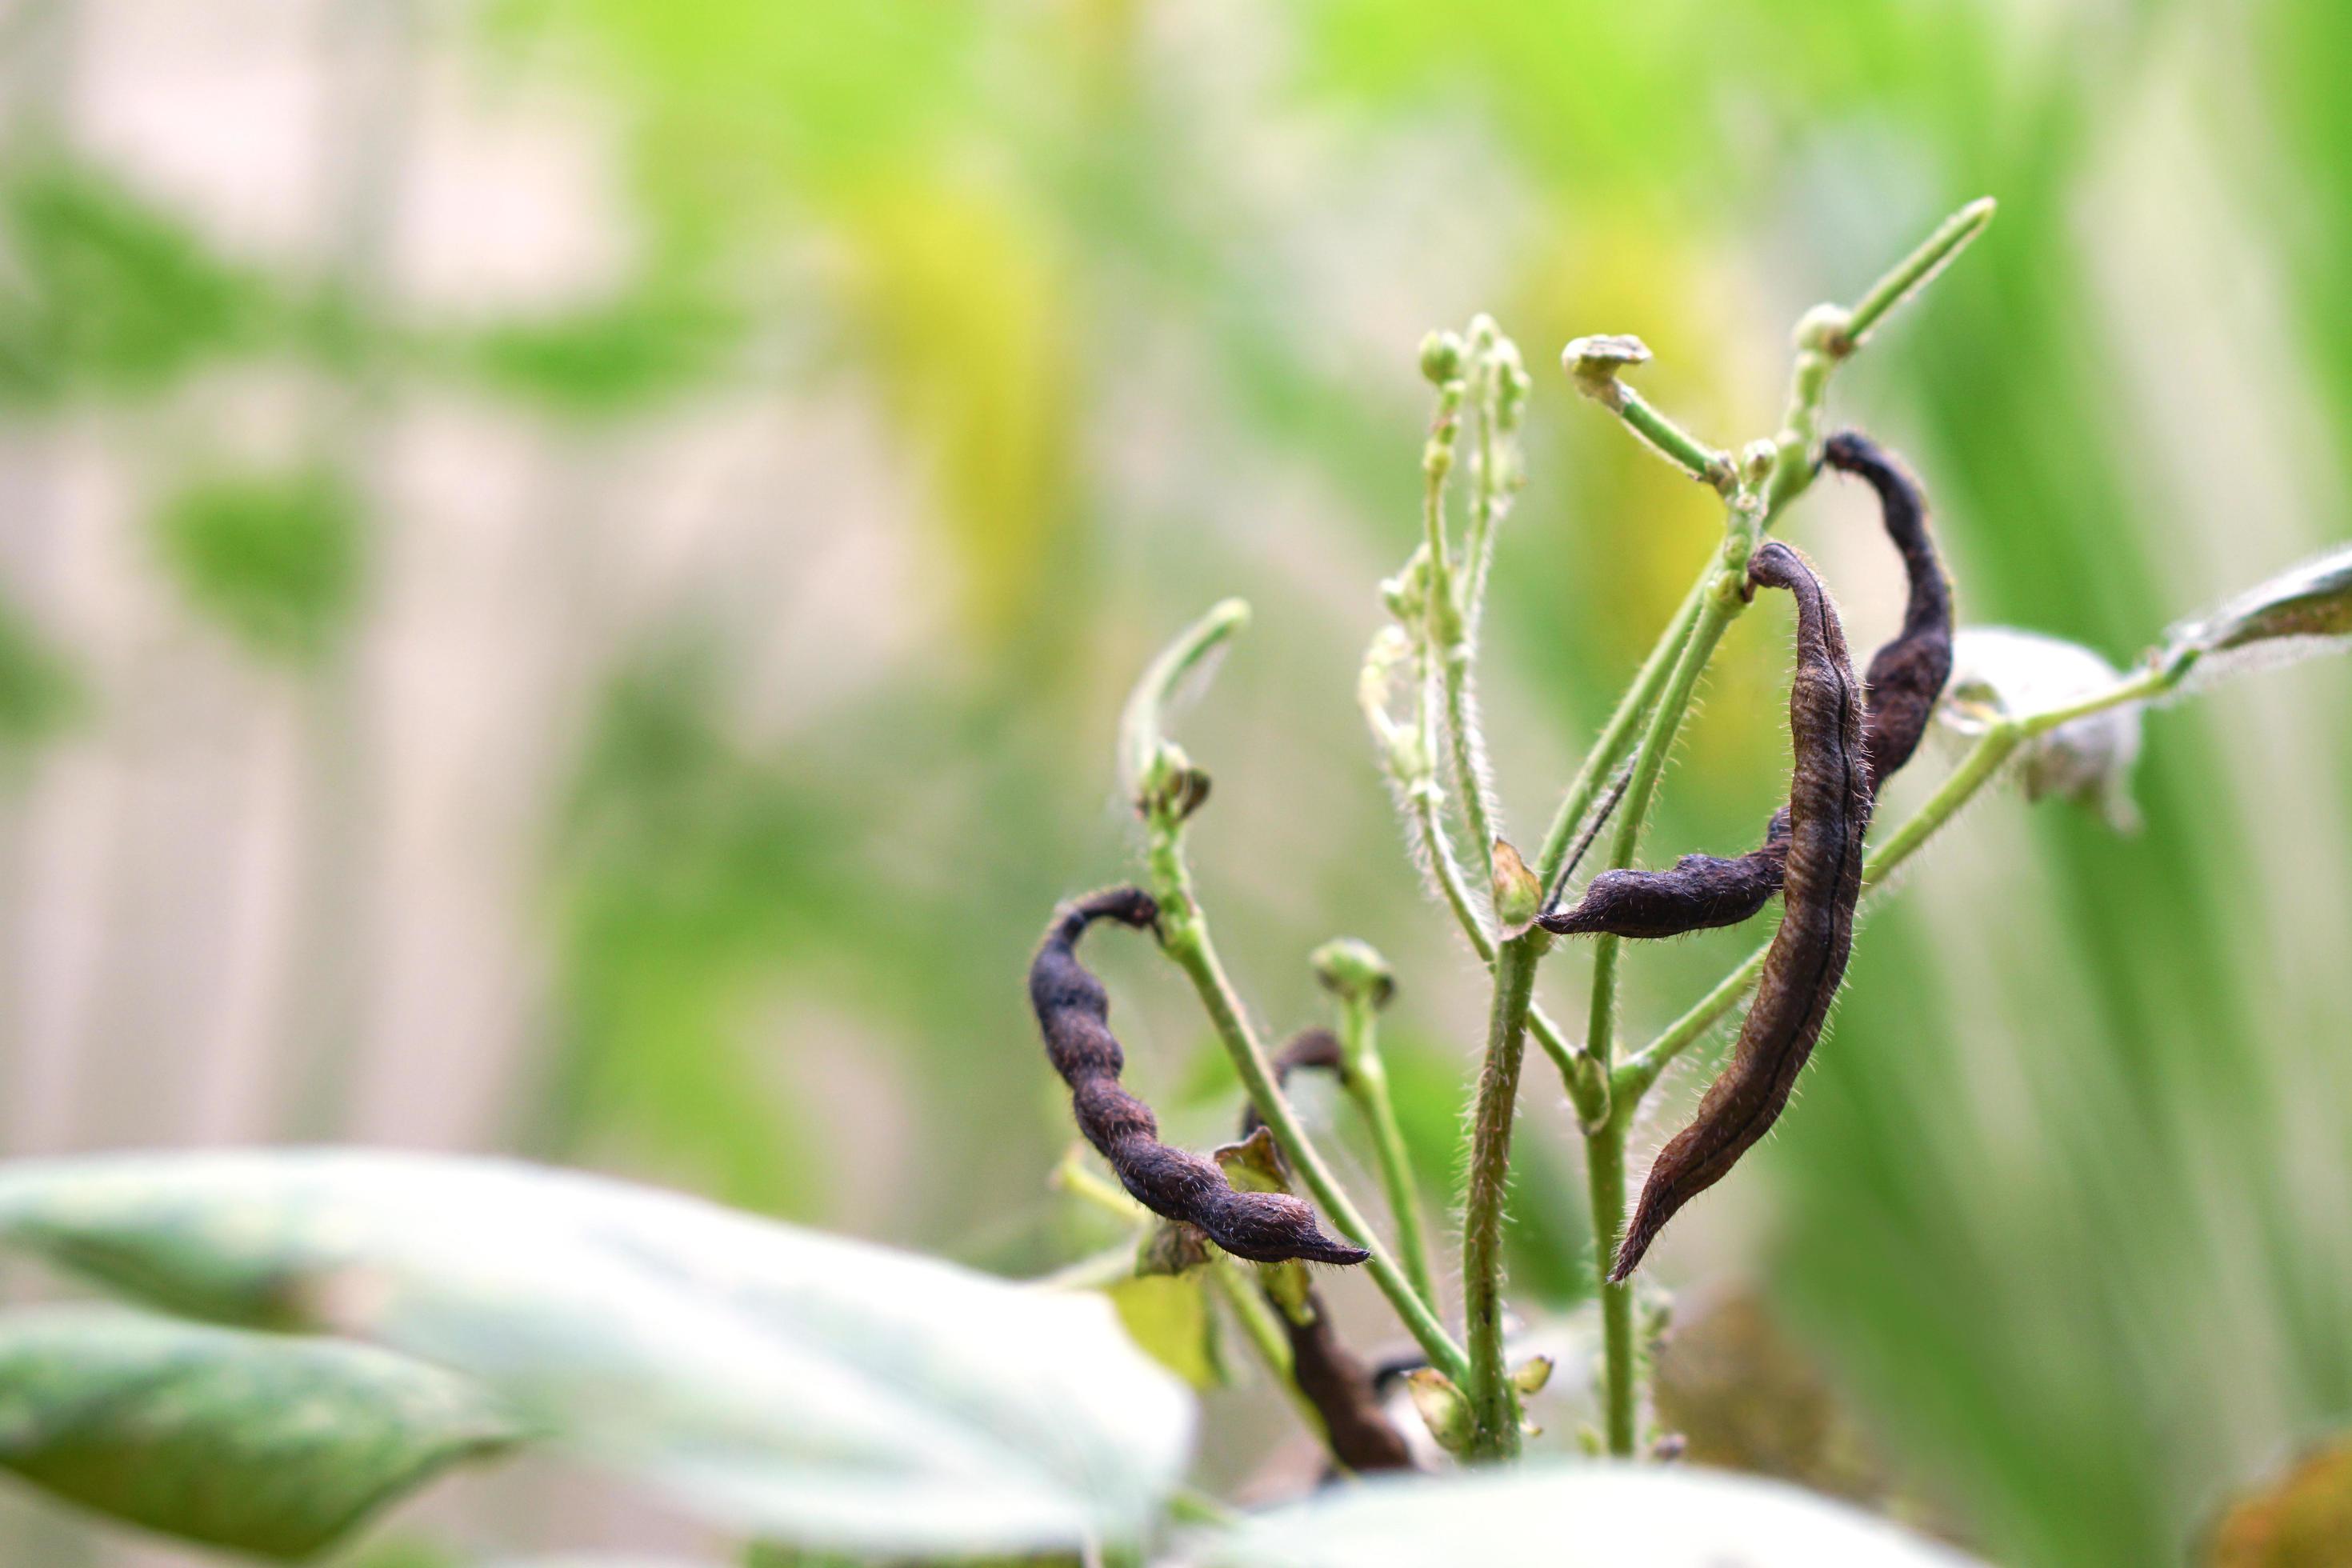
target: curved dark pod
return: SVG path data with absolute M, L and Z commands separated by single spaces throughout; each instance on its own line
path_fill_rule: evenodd
M 1867 706 L 1864 739 L 1873 792 L 1914 755 L 1951 670 L 1952 617 L 1949 588 L 1929 531 L 1926 501 L 1917 482 L 1894 457 L 1859 432 L 1844 431 L 1829 437 L 1823 461 L 1870 483 L 1880 500 L 1884 528 L 1904 563 L 1909 589 L 1905 617 L 1897 635 L 1874 653 L 1864 679 Z M 1788 851 L 1789 814 L 1785 806 L 1771 818 L 1760 847 L 1737 858 L 1688 854 L 1664 870 L 1616 869 L 1594 878 L 1572 909 L 1547 911 L 1538 922 L 1557 934 L 1608 934 L 1653 939 L 1741 923 L 1759 911 L 1782 887 Z
M 1134 1197 L 1158 1215 L 1195 1226 L 1213 1243 L 1238 1257 L 1266 1263 L 1296 1259 L 1338 1265 L 1360 1264 L 1370 1253 L 1324 1235 L 1309 1205 L 1288 1194 L 1236 1193 L 1213 1161 L 1159 1142 L 1157 1121 L 1150 1107 L 1120 1087 L 1124 1051 L 1108 1027 L 1108 1000 L 1100 982 L 1077 961 L 1075 944 L 1095 921 L 1108 919 L 1135 929 L 1157 928 L 1159 910 L 1150 895 L 1139 888 L 1120 886 L 1059 906 L 1028 972 L 1031 1000 L 1050 1059 L 1071 1089 L 1076 1122 Z
M 1786 588 L 1798 605 L 1797 657 L 1790 700 L 1793 766 L 1790 795 L 1783 913 L 1729 1063 L 1706 1091 L 1692 1122 L 1662 1148 L 1644 1185 L 1610 1278 L 1622 1281 L 1638 1264 L 1663 1226 L 1686 1202 L 1721 1179 L 1777 1120 L 1822 1030 L 1849 960 L 1873 793 L 1864 743 L 1862 688 L 1853 670 L 1836 610 L 1812 571 L 1790 546 L 1775 542 L 1759 546 L 1749 563 L 1748 585 Z

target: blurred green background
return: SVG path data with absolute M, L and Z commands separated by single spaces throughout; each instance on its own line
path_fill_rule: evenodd
M 1718 443 L 1771 429 L 1790 323 L 1814 300 L 1849 297 L 1965 198 L 2000 199 L 1990 235 L 1839 378 L 1832 410 L 1906 452 L 1934 495 L 1966 618 L 2045 629 L 2127 660 L 2168 622 L 2345 535 L 2352 412 L 2352 11 L 2309 3 L 1470 4 L 884 0 L 13 0 L 0 36 L 0 1131 L 5 1152 L 321 1139 L 516 1151 L 683 1184 L 761 1210 L 1029 1273 L 1068 1260 L 1088 1235 L 1044 1182 L 1071 1132 L 1023 1004 L 1022 965 L 1055 899 L 1125 875 L 1135 842 L 1109 765 L 1118 702 L 1154 646 L 1220 595 L 1245 595 L 1257 620 L 1183 734 L 1219 785 L 1194 846 L 1229 960 L 1270 1028 L 1318 1020 L 1306 952 L 1341 930 L 1381 946 L 1403 980 L 1391 1049 L 1440 1184 L 1484 1007 L 1479 977 L 1412 873 L 1351 700 L 1382 576 L 1415 539 L 1423 331 L 1491 310 L 1537 368 L 1528 489 L 1499 546 L 1484 694 L 1508 823 L 1528 837 L 1715 536 L 1714 503 L 1568 392 L 1551 358 L 1577 332 L 1637 331 L 1658 352 L 1644 390 Z M 2339 662 L 2262 675 L 2151 719 L 2135 837 L 2066 806 L 1988 796 L 1865 929 L 1836 1026 L 1781 1133 L 1658 1254 L 1686 1300 L 1756 1292 L 1936 1519 L 2003 1562 L 2176 1562 L 2222 1498 L 2352 1415 L 2352 673 Z M 1651 853 L 1745 846 L 1783 790 L 1785 626 L 1759 614 L 1735 627 L 1673 773 Z M 1139 944 L 1103 944 L 1135 1082 L 1203 1141 L 1231 1116 L 1201 1018 Z M 1585 1268 L 1575 1133 L 1540 1062 L 1527 1099 L 1513 1278 L 1526 1305 L 1572 1306 Z M 1860 647 L 1894 626 L 1901 584 L 1861 498 L 1823 484 L 1783 526 L 1836 584 Z M 1665 944 L 1632 969 L 1630 1028 L 1661 1024 L 1756 940 L 1751 931 Z M 1285 1417 L 1263 1394 L 1213 1403 L 1209 1479 L 1245 1476 Z M 131 1562 L 93 1533 L 11 1503 L 9 1562 Z M 1580 1017 L 1582 963 L 1548 966 L 1552 1008 Z M 1639 1159 L 1688 1103 L 1688 1080 L 1662 1100 Z M 497 1534 L 498 1496 L 453 1527 Z

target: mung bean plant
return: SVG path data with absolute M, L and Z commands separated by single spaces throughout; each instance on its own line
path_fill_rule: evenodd
M 0 1309 L 0 1468 L 100 1519 L 251 1560 L 310 1561 L 336 1552 L 439 1475 L 531 1451 L 609 1481 L 699 1527 L 707 1563 L 1031 1562 L 1276 1565 L 1960 1563 L 1947 1548 L 1796 1489 L 1682 1465 L 1648 1398 L 1654 1245 L 1769 1132 L 1823 1038 L 1864 910 L 1978 794 L 2005 779 L 2121 810 L 2147 713 L 2247 666 L 2352 644 L 2352 547 L 2290 570 L 2162 633 L 2132 669 L 2036 633 L 1969 624 L 1927 503 L 1935 484 L 1861 429 L 1830 427 L 1836 371 L 1989 225 L 1990 201 L 1962 208 L 1852 305 L 1818 307 L 1799 322 L 1786 409 L 1769 434 L 1718 445 L 1653 405 L 1634 385 L 1649 350 L 1631 335 L 1580 337 L 1561 355 L 1567 389 L 1720 499 L 1722 534 L 1539 826 L 1509 823 L 1491 778 L 1478 702 L 1482 617 L 1527 473 L 1519 434 L 1538 381 L 1494 320 L 1429 336 L 1418 356 L 1433 398 L 1418 501 L 1356 694 L 1405 840 L 1399 875 L 1418 876 L 1488 985 L 1485 1017 L 1457 1024 L 1476 1072 L 1450 1228 L 1426 1214 L 1379 1026 L 1402 976 L 1365 943 L 1339 935 L 1304 955 L 1332 998 L 1327 1024 L 1273 1041 L 1223 962 L 1188 846 L 1217 821 L 1208 770 L 1170 735 L 1173 700 L 1247 624 L 1239 600 L 1213 607 L 1144 669 L 1121 718 L 1116 770 L 1139 825 L 1139 861 L 1053 910 L 1026 979 L 1039 1037 L 996 1041 L 1008 1071 L 1058 1074 L 1082 1142 L 1053 1175 L 1066 1199 L 1118 1216 L 1120 1243 L 1040 1280 L 1010 1280 L 625 1183 L 499 1161 L 333 1149 L 87 1156 L 0 1165 L 0 1247 L 50 1272 L 40 1304 Z M 1590 1457 L 1527 1453 L 1528 1398 L 1560 1369 L 1516 1337 L 1502 1241 L 1530 1043 L 1583 1135 L 1598 1365 Z M 1645 860 L 1644 835 L 1692 700 L 1730 623 L 1786 598 L 1796 616 L 1785 801 L 1748 845 Z M 1127 1085 L 1111 1000 L 1081 947 L 1146 941 L 1187 981 L 1241 1083 L 1224 1142 L 1187 1148 Z M 1247 1510 L 1195 1487 L 1197 1401 L 1215 1323 L 1234 1328 L 1322 1452 L 1305 1494 Z M 1901 629 L 1858 668 L 1825 576 L 1784 538 L 1824 473 L 1865 484 L 1908 587 Z M 1770 918 L 1773 933 L 1676 1016 L 1640 1029 L 1621 1005 L 1623 973 L 1650 940 Z M 1644 1100 L 1738 1014 L 1730 1051 L 1687 1125 L 1650 1152 Z M 1378 1194 L 1353 1191 L 1291 1094 L 1309 1073 L 1337 1080 L 1339 1114 L 1360 1120 Z M 1916 811 L 1887 820 L 1879 788 L 1940 725 L 1965 747 Z M 1409 1352 L 1349 1342 L 1331 1307 L 1346 1272 L 1368 1276 Z M 395 1536 L 369 1563 L 491 1563 L 499 1551 Z M 1580 1018 L 1538 1002 L 1545 965 L 1580 968 L 1590 1001 Z

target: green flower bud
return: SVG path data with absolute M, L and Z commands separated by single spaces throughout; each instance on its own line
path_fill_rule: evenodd
M 1433 384 L 1442 385 L 1461 378 L 1465 363 L 1465 348 L 1461 339 L 1452 331 L 1432 331 L 1423 338 L 1420 349 L 1420 369 L 1424 377 Z
M 1517 936 L 1528 929 L 1541 910 L 1543 888 L 1512 845 L 1498 837 L 1494 842 L 1492 897 L 1496 919 L 1506 940 Z
M 1475 1419 L 1469 1402 L 1451 1381 L 1433 1368 L 1420 1368 L 1407 1374 L 1407 1389 L 1415 1408 L 1433 1439 L 1448 1453 L 1460 1454 L 1467 1447 L 1475 1430 Z
M 1367 943 L 1353 938 L 1339 938 L 1327 942 L 1314 952 L 1309 959 L 1322 986 L 1342 998 L 1368 1000 L 1375 1009 L 1385 1005 L 1393 995 L 1395 985 L 1392 972 L 1384 958 Z
M 1830 302 L 1813 306 L 1800 320 L 1793 333 L 1794 345 L 1801 351 L 1820 354 L 1832 360 L 1841 359 L 1852 352 L 1853 345 L 1851 338 L 1852 312 L 1845 307 Z

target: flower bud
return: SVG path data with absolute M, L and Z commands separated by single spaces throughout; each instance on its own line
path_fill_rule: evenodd
M 1465 362 L 1465 349 L 1461 338 L 1450 331 L 1432 331 L 1423 338 L 1420 349 L 1420 369 L 1424 377 L 1433 384 L 1441 385 L 1461 378 Z
M 1368 943 L 1354 938 L 1339 938 L 1326 942 L 1312 952 L 1310 962 L 1323 987 L 1342 998 L 1368 1000 L 1375 1009 L 1385 1005 L 1394 994 L 1393 973 L 1384 958 Z
M 1527 931 L 1541 910 L 1543 889 L 1513 846 L 1498 837 L 1493 843 L 1492 900 L 1496 920 L 1506 941 Z
M 1825 356 L 1832 360 L 1843 357 L 1853 351 L 1851 337 L 1852 313 L 1845 306 L 1823 302 L 1811 308 L 1800 319 L 1793 335 L 1794 344 L 1799 350 Z
M 1468 1401 L 1451 1381 L 1435 1369 L 1424 1367 L 1411 1372 L 1406 1378 L 1407 1389 L 1414 1407 L 1437 1445 L 1448 1453 L 1460 1454 L 1467 1447 L 1475 1430 L 1475 1419 Z

